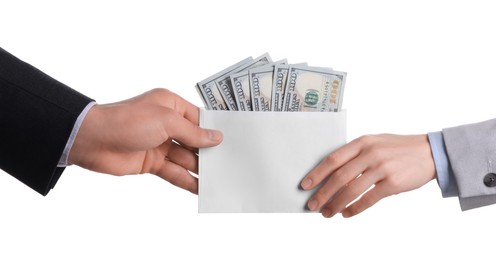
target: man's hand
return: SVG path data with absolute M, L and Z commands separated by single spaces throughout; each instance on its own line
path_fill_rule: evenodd
M 381 199 L 391 195 L 419 188 L 436 177 L 435 167 L 427 135 L 400 136 L 396 135 L 373 135 L 361 137 L 340 148 L 328 156 L 302 180 L 301 185 L 305 190 L 312 189 L 329 177 L 319 190 L 312 196 L 307 205 L 310 210 L 321 210 L 324 217 L 331 217 L 340 212 L 343 217 L 350 217 L 360 213 L 373 205 Z M 361 195 L 363 195 L 351 205 L 346 206 Z
M 198 180 L 187 171 L 198 173 L 198 148 L 215 146 L 221 142 L 223 137 L 219 131 L 203 129 L 198 126 L 199 120 L 199 112 L 198 108 L 172 92 L 164 89 L 155 89 L 133 98 L 113 104 L 96 105 L 90 109 L 80 128 L 69 156 L 69 163 L 78 165 L 90 170 L 119 176 L 133 174 L 152 173 L 177 186 L 196 194 L 198 193 Z

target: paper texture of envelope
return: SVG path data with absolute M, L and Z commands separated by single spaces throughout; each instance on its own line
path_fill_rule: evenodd
M 338 112 L 260 112 L 238 111 L 209 111 L 202 109 L 200 113 L 200 126 L 204 128 L 215 129 L 222 131 L 224 135 L 224 140 L 219 146 L 200 149 L 199 154 L 199 212 L 204 213 L 269 212 L 273 213 L 286 212 L 309 212 L 306 208 L 306 202 L 315 191 L 305 191 L 300 188 L 301 179 L 328 154 L 346 142 L 346 111 Z

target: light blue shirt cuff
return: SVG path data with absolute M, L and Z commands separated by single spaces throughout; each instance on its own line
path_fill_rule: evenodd
M 62 155 L 60 159 L 59 160 L 57 167 L 65 167 L 69 166 L 68 160 L 69 154 L 71 150 L 80 127 L 81 127 L 83 121 L 89 111 L 89 110 L 97 103 L 93 101 L 88 104 L 81 113 L 78 117 L 73 128 L 69 138 L 67 142 Z
M 449 160 L 446 149 L 442 132 L 434 132 L 432 133 L 428 133 L 428 136 L 433 156 L 437 174 L 437 181 L 442 193 L 443 198 L 458 196 L 458 188 L 456 182 Z

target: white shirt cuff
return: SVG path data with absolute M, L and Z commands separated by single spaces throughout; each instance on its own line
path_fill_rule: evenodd
M 73 128 L 69 138 L 64 149 L 63 153 L 58 162 L 57 167 L 66 167 L 71 165 L 69 163 L 68 165 L 68 160 L 69 154 L 71 150 L 75 139 L 84 119 L 89 111 L 96 103 L 94 100 L 87 105 L 78 117 Z
M 458 196 L 458 189 L 454 175 L 453 171 L 452 171 L 447 152 L 445 146 L 443 137 L 442 132 L 435 132 L 431 133 L 428 133 L 428 136 L 436 169 L 438 183 L 444 198 L 449 197 Z

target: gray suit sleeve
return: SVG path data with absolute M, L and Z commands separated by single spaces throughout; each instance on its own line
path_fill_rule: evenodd
M 462 210 L 467 210 L 496 203 L 496 118 L 483 122 L 443 129 L 443 135 L 450 163 L 455 177 L 459 192 L 459 197 L 460 205 Z

